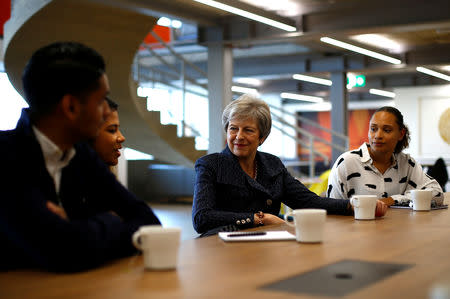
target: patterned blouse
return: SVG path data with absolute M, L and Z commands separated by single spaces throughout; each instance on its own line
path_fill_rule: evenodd
M 421 165 L 414 160 L 409 154 L 401 153 L 393 155 L 394 163 L 382 174 L 374 165 L 368 149 L 369 145 L 364 142 L 358 150 L 346 152 L 339 157 L 334 164 L 329 177 L 328 184 L 327 196 L 333 198 L 339 198 L 346 199 L 350 198 L 353 194 L 376 195 L 380 198 L 385 197 L 391 197 L 399 202 L 407 201 L 411 199 L 411 194 L 405 194 L 406 190 L 421 189 L 432 190 L 432 196 L 438 205 L 442 205 L 444 197 L 442 189 L 437 181 L 423 172 Z

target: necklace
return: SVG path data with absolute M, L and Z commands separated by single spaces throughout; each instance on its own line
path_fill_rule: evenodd
M 258 179 L 257 178 L 257 176 L 258 172 L 257 174 L 258 169 L 256 160 L 255 160 L 254 175 L 254 180 Z

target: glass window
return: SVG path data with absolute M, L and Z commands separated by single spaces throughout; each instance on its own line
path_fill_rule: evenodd
M 22 108 L 27 107 L 28 105 L 21 96 L 14 88 L 11 84 L 8 77 L 6 73 L 0 73 L 0 130 L 10 130 L 15 128 L 20 117 L 21 112 Z
M 183 114 L 183 95 L 181 90 L 167 88 L 165 85 L 155 84 L 150 87 L 142 86 L 138 88 L 138 95 L 142 97 L 147 97 L 147 110 L 152 111 L 161 111 L 161 124 L 174 124 L 178 126 L 178 136 L 183 136 L 183 118 L 185 126 L 185 136 L 196 136 L 196 150 L 207 150 L 209 145 L 208 140 L 209 133 L 208 116 L 208 101 L 207 97 L 202 96 L 186 92 L 185 96 L 184 115 Z

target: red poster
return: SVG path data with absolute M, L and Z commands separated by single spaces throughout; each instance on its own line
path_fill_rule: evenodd
M 11 11 L 11 0 L 0 0 L 0 36 L 3 37 L 4 33 L 3 26 L 6 21 L 9 20 Z

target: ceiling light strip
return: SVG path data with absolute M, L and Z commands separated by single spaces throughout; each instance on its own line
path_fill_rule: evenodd
M 339 47 L 352 51 L 368 56 L 381 60 L 394 64 L 401 64 L 401 60 L 391 57 L 372 51 L 356 46 L 340 41 L 327 37 L 323 37 L 319 39 L 323 42 Z
M 232 86 L 231 90 L 234 92 L 242 93 L 257 94 L 258 94 L 258 90 L 256 89 L 244 87 L 238 86 Z
M 369 89 L 369 93 L 382 96 L 393 98 L 395 98 L 395 94 L 394 92 L 384 91 L 386 90 L 373 89 Z
M 239 77 L 234 79 L 234 81 L 237 83 L 246 84 L 256 86 L 261 86 L 263 84 L 262 80 L 256 79 L 257 78 L 243 77 Z
M 440 78 L 444 80 L 450 81 L 450 76 L 434 71 L 423 67 L 417 67 L 416 70 L 423 73 Z
M 310 82 L 325 85 L 330 86 L 332 85 L 332 81 L 327 79 L 318 78 L 316 77 L 304 75 L 298 74 L 294 74 L 293 77 L 293 79 Z
M 323 102 L 323 98 L 319 97 L 310 96 L 298 94 L 290 93 L 286 93 L 284 92 L 280 94 L 281 98 L 298 100 L 312 102 L 317 103 L 321 103 Z
M 291 26 L 271 19 L 258 15 L 249 12 L 238 8 L 221 3 L 216 1 L 210 0 L 194 0 L 194 1 L 213 7 L 250 19 L 272 26 L 289 32 L 294 32 L 297 30 L 296 27 Z

